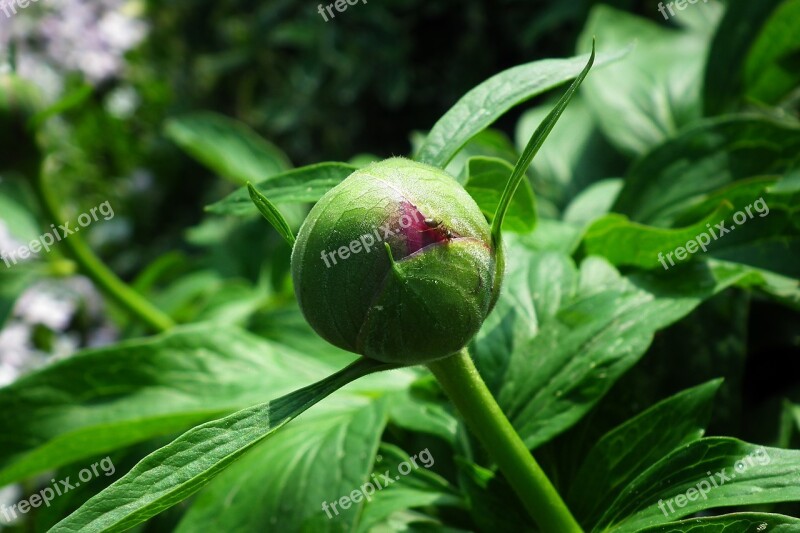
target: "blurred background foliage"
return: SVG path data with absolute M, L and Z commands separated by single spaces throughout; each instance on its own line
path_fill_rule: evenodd
M 603 53 L 638 41 L 636 55 L 594 71 L 537 157 L 530 173 L 539 217 L 537 232 L 520 239 L 535 266 L 555 249 L 564 264 L 584 256 L 579 245 L 592 221 L 612 211 L 663 229 L 695 223 L 708 202 L 737 197 L 736 180 L 762 173 L 781 180 L 783 199 L 763 236 L 795 243 L 763 265 L 751 261 L 764 258 L 755 238 L 731 261 L 777 274 L 760 291 L 724 291 L 656 335 L 646 357 L 626 374 L 586 418 L 537 450 L 550 470 L 574 475 L 574 447 L 589 446 L 605 431 L 668 395 L 713 378 L 726 378 L 710 432 L 787 445 L 798 443 L 797 422 L 800 301 L 797 279 L 798 109 L 798 42 L 758 37 L 771 15 L 769 38 L 792 13 L 771 13 L 777 2 L 739 1 L 728 31 L 715 36 L 724 10 L 720 2 L 701 3 L 666 21 L 653 0 L 367 0 L 324 23 L 315 3 L 296 0 L 41 0 L 8 19 L 0 13 L 0 58 L 8 58 L 0 77 L 15 67 L 53 111 L 40 132 L 47 178 L 63 200 L 64 215 L 72 217 L 108 199 L 116 216 L 87 230 L 89 244 L 115 271 L 179 323 L 211 321 L 220 326 L 234 324 L 318 358 L 339 363 L 347 358 L 312 334 L 297 309 L 289 281 L 289 247 L 259 216 L 223 217 L 204 211 L 243 184 L 203 163 L 202 142 L 225 143 L 225 135 L 202 135 L 196 112 L 213 112 L 238 120 L 264 139 L 251 141 L 274 156 L 271 171 L 325 161 L 349 161 L 356 165 L 394 155 L 409 155 L 440 116 L 471 88 L 502 70 L 539 59 L 568 57 L 588 50 L 594 35 Z M 56 251 L 24 268 L 0 269 L 0 386 L 55 356 L 138 336 L 146 331 L 108 301 Z M 491 156 L 512 163 L 553 103 L 551 92 L 511 111 L 469 143 L 447 168 L 464 182 L 468 156 Z M 11 249 L 41 233 L 28 186 L 12 171 L 0 171 L 0 250 Z M 751 117 L 724 130 L 702 119 L 745 110 Z M 0 163 L 21 156 L 14 136 L 1 131 Z M 279 206 L 295 229 L 302 221 L 306 205 Z M 636 275 L 636 265 L 618 264 L 622 276 Z M 732 136 L 729 145 L 715 144 L 725 131 Z M 155 520 L 177 521 L 177 509 Z M 783 130 L 767 118 L 794 122 Z M 785 10 L 797 9 L 797 0 L 787 0 Z M 741 195 L 762 194 L 743 185 Z M 418 438 L 395 427 L 405 440 Z M 759 144 L 761 132 L 775 142 Z
M 435 120 L 471 87 L 503 69 L 540 58 L 572 56 L 576 38 L 595 2 L 522 1 L 390 0 L 358 4 L 325 24 L 314 3 L 291 0 L 248 1 L 242 0 L 151 1 L 121 4 L 118 10 L 146 21 L 146 37 L 128 51 L 123 65 L 100 80 L 92 80 L 95 90 L 79 105 L 67 112 L 49 141 L 64 144 L 57 160 L 63 195 L 93 204 L 95 198 L 112 198 L 124 217 L 112 247 L 114 268 L 129 275 L 174 246 L 184 228 L 202 220 L 202 206 L 219 197 L 221 184 L 211 172 L 194 162 L 162 134 L 166 119 L 194 110 L 212 110 L 239 119 L 285 151 L 296 166 L 324 160 L 349 160 L 354 154 L 407 155 L 410 150 L 409 132 L 429 129 Z M 656 2 L 617 1 L 606 3 L 656 20 Z M 87 76 L 64 71 L 60 94 L 69 94 L 85 85 Z M 511 112 L 497 126 L 511 135 L 520 113 Z M 30 17 L 35 25 L 44 4 L 21 11 L 17 18 Z M 59 7 L 67 19 L 76 16 L 68 1 Z

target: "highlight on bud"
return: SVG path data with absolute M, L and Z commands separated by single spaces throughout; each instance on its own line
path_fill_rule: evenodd
M 451 355 L 464 347 L 477 332 L 491 309 L 501 276 L 487 221 L 474 201 L 455 179 L 440 169 L 401 158 L 391 158 L 358 170 L 323 196 L 313 208 L 300 229 L 292 255 L 292 272 L 296 294 L 305 317 L 318 334 L 336 346 L 385 362 L 415 364 Z

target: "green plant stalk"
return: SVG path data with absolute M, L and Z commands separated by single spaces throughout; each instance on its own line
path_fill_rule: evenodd
M 581 528 L 554 487 L 512 426 L 489 391 L 473 363 L 466 348 L 457 354 L 429 363 L 429 367 L 448 396 L 461 414 L 468 427 L 485 447 L 542 531 L 564 533 L 583 533 Z
M 104 293 L 124 309 L 154 330 L 161 333 L 175 326 L 173 320 L 125 283 L 96 256 L 81 235 L 74 233 L 64 237 L 61 241 L 68 254 L 79 266 L 83 273 L 87 275 Z M 61 215 L 59 206 L 45 182 L 41 162 L 32 170 L 33 188 L 46 217 L 50 218 L 56 225 L 66 220 Z

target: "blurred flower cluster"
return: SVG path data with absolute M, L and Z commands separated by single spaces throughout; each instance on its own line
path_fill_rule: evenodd
M 0 386 L 7 385 L 26 373 L 39 367 L 52 360 L 69 356 L 81 348 L 105 345 L 115 341 L 118 336 L 117 331 L 104 319 L 102 298 L 89 280 L 79 275 L 63 279 L 42 281 L 28 288 L 16 302 L 12 316 L 0 332 Z
M 138 17 L 141 7 L 138 3 L 122 0 L 45 0 L 37 3 L 11 17 L 0 17 L 0 62 L 8 70 L 12 42 L 16 50 L 13 60 L 20 75 L 35 82 L 52 100 L 62 91 L 63 75 L 73 72 L 80 72 L 87 81 L 95 85 L 120 75 L 125 65 L 124 54 L 139 43 L 147 35 L 147 25 Z

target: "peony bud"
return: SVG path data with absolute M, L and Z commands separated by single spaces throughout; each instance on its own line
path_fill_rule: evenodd
M 305 317 L 318 334 L 338 347 L 385 362 L 408 364 L 422 363 L 453 354 L 465 346 L 478 331 L 496 299 L 503 273 L 490 237 L 489 225 L 473 199 L 451 176 L 438 168 L 400 158 L 394 158 L 375 163 L 355 172 L 321 198 L 302 225 L 292 253 L 292 271 L 296 294 Z

